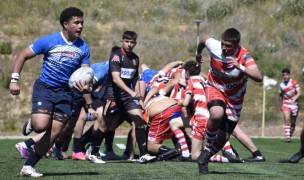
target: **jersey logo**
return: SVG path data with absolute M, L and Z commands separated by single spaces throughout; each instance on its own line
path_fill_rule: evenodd
M 128 79 L 132 79 L 134 76 L 136 72 L 136 69 L 122 68 L 121 69 L 121 78 Z
M 114 55 L 114 56 L 111 61 L 114 62 L 120 62 L 120 59 L 118 55 Z

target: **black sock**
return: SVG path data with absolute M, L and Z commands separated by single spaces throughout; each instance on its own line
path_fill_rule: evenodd
M 104 138 L 106 133 L 103 132 L 98 129 L 95 131 L 93 128 L 92 130 L 92 141 L 91 146 L 92 144 L 92 150 L 91 154 L 94 155 L 96 155 L 98 152 L 101 144 Z
M 73 148 L 73 152 L 78 153 L 78 152 L 82 152 L 83 150 L 81 138 L 74 138 Z
M 108 131 L 107 133 L 106 131 L 105 138 L 105 151 L 109 152 L 113 151 L 113 144 L 115 133 L 115 131 Z
M 28 139 L 23 142 L 26 144 L 27 148 L 29 148 L 33 145 L 35 144 L 34 140 L 31 138 Z
M 257 150 L 251 154 L 255 157 L 256 156 L 262 156 L 261 152 L 258 150 Z
M 60 141 L 56 140 L 55 142 L 55 146 L 57 149 L 61 149 L 62 147 L 62 141 Z
M 126 146 L 126 148 L 123 154 L 123 155 L 130 156 L 130 150 L 132 147 L 131 148 L 132 144 L 132 130 L 131 128 L 128 134 Z
M 61 151 L 62 150 L 64 152 L 68 151 L 69 146 L 72 136 L 70 136 L 66 138 L 62 143 Z
M 158 152 L 160 154 L 166 153 L 167 152 L 171 150 L 172 149 L 162 145 L 159 149 Z
M 146 133 L 145 128 L 136 128 L 136 139 L 139 147 L 140 155 L 141 156 L 145 155 L 147 153 L 146 146 Z
M 82 135 L 81 139 L 83 147 L 84 146 L 88 143 L 89 143 L 92 137 L 92 135 L 93 125 Z
M 43 156 L 40 155 L 32 151 L 29 156 L 25 163 L 23 164 L 26 166 L 30 166 L 34 167 L 39 161 Z

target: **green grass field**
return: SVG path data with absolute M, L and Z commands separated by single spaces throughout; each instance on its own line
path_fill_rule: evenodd
M 72 180 L 79 179 L 163 179 L 223 179 L 227 180 L 232 179 L 290 179 L 304 179 L 304 159 L 297 164 L 291 164 L 286 162 L 292 154 L 298 151 L 300 144 L 299 139 L 295 139 L 290 143 L 285 143 L 283 139 L 264 139 L 258 138 L 253 139 L 256 145 L 266 157 L 266 162 L 262 163 L 223 164 L 219 163 L 209 163 L 209 169 L 210 173 L 207 175 L 200 175 L 198 172 L 198 167 L 196 163 L 190 162 L 156 162 L 148 164 L 138 164 L 125 161 L 109 161 L 105 164 L 94 164 L 87 161 L 74 161 L 70 159 L 61 161 L 53 159 L 42 159 L 36 166 L 37 171 L 44 174 L 43 179 L 68 179 Z M 1 156 L 0 165 L 0 179 L 16 179 L 20 178 L 18 175 L 24 161 L 16 150 L 14 145 L 21 140 L 11 140 L 5 139 L 0 141 L 0 152 Z M 239 153 L 240 157 L 245 158 L 252 155 L 241 144 L 232 138 L 232 143 Z M 125 143 L 126 139 L 117 138 L 114 143 Z M 114 146 L 116 154 L 122 154 L 123 151 Z M 165 143 L 170 146 L 170 141 Z

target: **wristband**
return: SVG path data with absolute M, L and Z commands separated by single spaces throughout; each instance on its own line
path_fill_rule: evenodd
M 243 72 L 245 72 L 246 67 L 242 65 L 240 65 L 239 69 Z
M 11 78 L 11 82 L 15 83 L 19 81 L 19 77 L 20 77 L 19 73 L 12 73 Z

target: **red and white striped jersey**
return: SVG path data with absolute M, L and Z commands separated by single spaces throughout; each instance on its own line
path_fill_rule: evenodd
M 194 112 L 194 115 L 199 117 L 202 116 L 204 116 L 200 118 L 209 118 L 209 112 L 207 106 L 207 102 L 204 87 L 205 89 L 205 80 L 200 76 L 191 76 L 188 81 L 187 87 L 185 91 L 185 94 L 189 94 L 192 96 Z
M 221 46 L 221 42 L 210 37 L 206 42 L 206 47 L 210 54 L 211 59 L 210 62 L 210 67 L 208 75 L 207 85 L 212 86 L 221 91 L 230 100 L 236 102 L 234 103 L 232 102 L 234 105 L 237 101 L 240 106 L 242 104 L 244 96 L 246 92 L 247 82 L 248 76 L 244 73 L 234 67 L 230 67 L 228 64 L 229 60 L 222 52 Z M 237 58 L 240 64 L 248 68 L 256 66 L 256 64 L 253 58 L 250 54 L 248 50 L 240 46 L 236 53 L 231 57 Z
M 151 87 L 149 88 L 156 87 L 159 89 L 163 88 L 165 86 L 170 82 L 173 80 L 167 76 L 156 76 L 148 83 L 148 87 L 149 86 Z
M 293 79 L 289 79 L 289 81 L 287 82 L 281 82 L 279 87 L 279 91 L 282 95 L 283 101 L 283 105 L 291 105 L 291 100 L 295 95 L 296 97 L 297 92 L 300 88 L 300 87 L 297 81 Z M 299 103 L 298 102 L 298 100 L 297 100 L 295 104 Z

